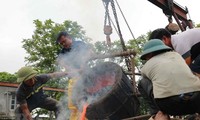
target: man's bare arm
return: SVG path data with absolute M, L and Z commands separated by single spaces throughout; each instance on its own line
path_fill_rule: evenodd
M 62 77 L 68 75 L 68 73 L 66 72 L 56 72 L 52 73 L 47 74 L 50 75 L 51 78 L 57 78 Z
M 21 104 L 20 107 L 26 119 L 27 120 L 32 120 L 32 117 L 30 111 L 29 111 L 27 103 L 23 103 L 25 104 Z

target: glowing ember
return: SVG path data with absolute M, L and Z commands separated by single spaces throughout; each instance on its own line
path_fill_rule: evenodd
M 113 74 L 114 75 L 109 74 L 109 75 L 100 76 L 98 77 L 96 82 L 94 86 L 89 87 L 87 90 L 87 92 L 91 93 L 95 93 L 108 86 L 113 86 L 115 82 L 115 75 Z
M 86 112 L 88 106 L 87 102 L 86 104 L 84 104 L 82 113 L 81 114 L 80 120 L 85 120 Z

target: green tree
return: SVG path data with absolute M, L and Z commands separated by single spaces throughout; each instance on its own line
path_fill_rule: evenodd
M 122 48 L 119 40 L 116 40 L 112 42 L 110 47 L 107 45 L 105 41 L 99 41 L 95 42 L 93 47 L 96 54 L 110 54 L 122 51 Z M 123 59 L 120 57 L 116 57 L 118 58 L 113 58 L 101 59 L 97 59 L 95 62 L 95 63 L 100 62 L 111 61 L 119 64 L 123 62 Z
M 141 66 L 142 68 L 143 60 L 142 62 L 140 58 L 139 58 L 142 51 L 142 47 L 144 46 L 144 42 L 145 44 L 148 40 L 149 36 L 151 32 L 152 31 L 150 31 L 143 35 L 140 35 L 138 38 L 130 40 L 127 41 L 126 46 L 129 50 L 133 50 L 137 53 L 135 57 L 135 65 L 138 69 L 140 71 Z M 120 41 L 121 40 L 116 40 L 112 42 L 111 47 L 109 47 L 107 46 L 105 41 L 101 42 L 99 41 L 94 44 L 95 52 L 98 54 L 103 54 L 110 53 L 119 52 L 123 51 L 122 48 Z M 117 58 L 109 59 L 109 60 L 113 61 L 119 64 L 126 70 L 126 67 L 125 62 L 123 57 L 119 57 L 121 58 Z M 105 60 L 98 60 L 101 62 L 107 61 Z
M 6 82 L 15 83 L 17 79 L 16 74 L 11 74 L 7 72 L 0 72 L 0 81 L 2 82 Z
M 200 26 L 200 24 L 196 24 L 196 26 L 194 27 L 199 28 Z
M 142 48 L 144 45 L 148 40 L 149 36 L 151 32 L 152 31 L 150 31 L 143 35 L 140 35 L 138 38 L 129 40 L 126 43 L 126 45 L 127 49 L 136 51 L 137 55 L 136 53 L 135 60 L 135 64 L 139 69 L 142 65 L 142 62 L 139 57 L 140 57 L 141 51 L 142 53 Z M 98 54 L 105 54 L 112 53 L 110 54 L 117 52 L 121 52 L 123 51 L 122 48 L 120 40 L 116 40 L 111 43 L 111 47 L 109 47 L 107 46 L 105 41 L 101 42 L 103 41 L 99 41 L 95 43 L 94 44 L 94 51 Z M 109 60 L 119 64 L 126 70 L 126 67 L 125 62 L 123 57 L 119 57 L 117 58 L 109 59 Z M 104 59 L 102 60 L 98 60 L 101 62 L 108 61 Z
M 148 32 L 145 34 L 141 35 L 137 38 L 133 40 L 129 40 L 127 44 L 127 48 L 130 49 L 131 49 L 135 50 L 137 54 L 136 53 L 135 60 L 135 66 L 138 68 L 139 72 L 141 67 L 142 67 L 143 62 L 140 58 L 140 55 L 142 51 L 142 49 L 144 45 L 148 40 L 149 36 L 151 32 L 150 30 L 149 32 Z

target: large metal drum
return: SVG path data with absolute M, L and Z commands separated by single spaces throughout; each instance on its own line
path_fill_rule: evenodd
M 133 87 L 129 78 L 125 75 L 123 71 L 119 65 L 111 62 L 107 62 L 96 65 L 92 70 L 96 73 L 96 77 L 102 78 L 104 80 L 102 81 L 109 80 L 104 83 L 112 84 L 112 86 L 110 90 L 103 96 L 101 96 L 96 100 L 87 106 L 86 117 L 90 120 L 102 120 L 106 119 L 115 120 L 119 120 L 125 118 L 136 116 L 138 112 L 139 108 L 139 101 L 137 97 L 133 94 Z M 113 83 L 112 81 L 113 77 L 115 79 Z M 93 90 L 96 91 L 98 90 Z

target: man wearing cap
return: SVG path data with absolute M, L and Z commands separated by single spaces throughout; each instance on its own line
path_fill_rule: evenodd
M 196 75 L 200 74 L 200 28 L 197 28 L 189 29 L 183 32 L 173 35 L 171 35 L 169 31 L 165 29 L 161 28 L 157 28 L 159 29 L 154 30 L 151 34 L 149 38 L 150 39 L 158 39 L 162 40 L 165 44 L 173 49 L 180 54 L 184 58 L 186 62 L 190 67 L 191 69 Z
M 49 97 L 43 93 L 43 85 L 52 78 L 56 78 L 61 77 L 67 75 L 67 73 L 65 72 L 57 72 L 53 73 L 45 74 L 38 75 L 37 72 L 30 67 L 23 67 L 19 69 L 17 73 L 18 78 L 17 81 L 18 82 L 20 83 L 16 92 L 17 100 L 18 105 L 19 103 L 19 107 L 17 107 L 15 111 L 16 115 L 16 120 L 21 120 L 23 119 L 28 120 L 32 120 L 31 113 L 32 110 L 39 107 L 39 108 L 43 108 L 50 111 L 54 111 L 56 116 L 58 115 L 60 109 L 58 105 L 58 101 L 54 99 Z
M 141 93 L 144 98 L 149 98 L 146 100 L 152 100 L 148 103 L 150 103 L 156 107 L 157 107 L 157 111 L 159 115 L 162 113 L 172 115 L 183 115 L 196 113 L 200 113 L 200 79 L 192 73 L 190 69 L 181 56 L 181 55 L 176 52 L 172 52 L 170 47 L 166 46 L 161 40 L 157 39 L 152 39 L 145 44 L 143 50 L 141 57 L 142 60 L 146 60 L 146 62 L 142 68 L 141 71 L 143 78 L 140 82 L 139 88 L 144 87 L 143 83 L 147 85 Z M 158 112 L 159 111 L 163 112 Z

